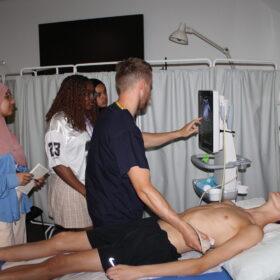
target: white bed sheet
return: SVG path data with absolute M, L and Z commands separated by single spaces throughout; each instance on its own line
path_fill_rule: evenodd
M 104 280 L 108 280 L 104 272 L 82 272 L 80 273 L 74 273 L 55 278 L 55 280 Z M 16 262 L 9 262 L 5 263 L 2 267 L 3 270 L 8 268 L 11 267 L 19 265 L 32 264 L 41 262 L 47 259 L 48 258 L 41 258 L 35 260 Z M 192 251 L 182 255 L 181 259 L 197 258 L 201 256 L 201 254 L 197 252 L 193 251 Z M 214 272 L 218 272 L 222 271 L 221 266 L 217 266 L 205 272 L 206 273 Z M 147 279 L 153 279 L 152 277 L 150 278 L 144 278 Z
M 75 273 L 69 274 L 59 277 L 55 278 L 55 280 L 100 280 L 108 280 L 108 278 L 106 277 L 104 272 L 82 272 L 80 273 Z M 7 262 L 2 266 L 2 270 L 7 269 L 7 268 L 19 265 L 32 264 L 39 263 L 47 259 L 48 258 L 42 258 L 33 260 L 28 261 L 14 262 Z

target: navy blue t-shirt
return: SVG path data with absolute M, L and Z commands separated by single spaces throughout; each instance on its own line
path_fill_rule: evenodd
M 103 110 L 95 123 L 93 135 L 90 143 L 87 161 L 86 176 L 87 203 L 90 216 L 95 227 L 108 224 L 112 224 L 124 222 L 141 218 L 143 214 L 143 203 L 138 197 L 131 183 L 127 174 L 131 167 L 136 166 L 147 169 L 149 168 L 145 153 L 144 144 L 141 132 L 136 125 L 132 116 L 128 110 L 122 110 L 114 103 Z

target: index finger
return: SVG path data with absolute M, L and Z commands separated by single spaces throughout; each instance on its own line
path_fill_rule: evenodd
M 200 124 L 203 118 L 201 117 L 197 118 L 192 121 L 192 123 L 199 124 Z

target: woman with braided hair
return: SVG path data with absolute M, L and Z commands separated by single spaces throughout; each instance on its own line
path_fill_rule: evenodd
M 49 126 L 45 138 L 45 147 L 49 162 L 49 166 L 52 170 L 50 178 L 48 201 L 49 216 L 52 217 L 57 227 L 63 230 L 76 230 L 88 228 L 92 226 L 91 220 L 88 214 L 87 206 L 85 197 L 86 193 L 85 184 L 85 173 L 87 150 L 87 144 L 91 137 L 94 122 L 98 113 L 98 109 L 96 101 L 94 97 L 94 88 L 88 78 L 80 75 L 72 75 L 64 79 L 51 107 L 46 116 Z

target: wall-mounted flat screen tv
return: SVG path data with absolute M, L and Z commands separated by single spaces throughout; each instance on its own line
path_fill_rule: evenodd
M 40 65 L 43 66 L 88 63 L 120 61 L 129 57 L 135 57 L 144 58 L 144 37 L 143 14 L 113 17 L 90 19 L 62 22 L 39 24 Z M 103 66 L 101 67 L 87 68 L 88 71 L 109 71 L 114 70 L 115 66 Z M 86 72 L 86 68 L 83 67 L 81 70 Z

